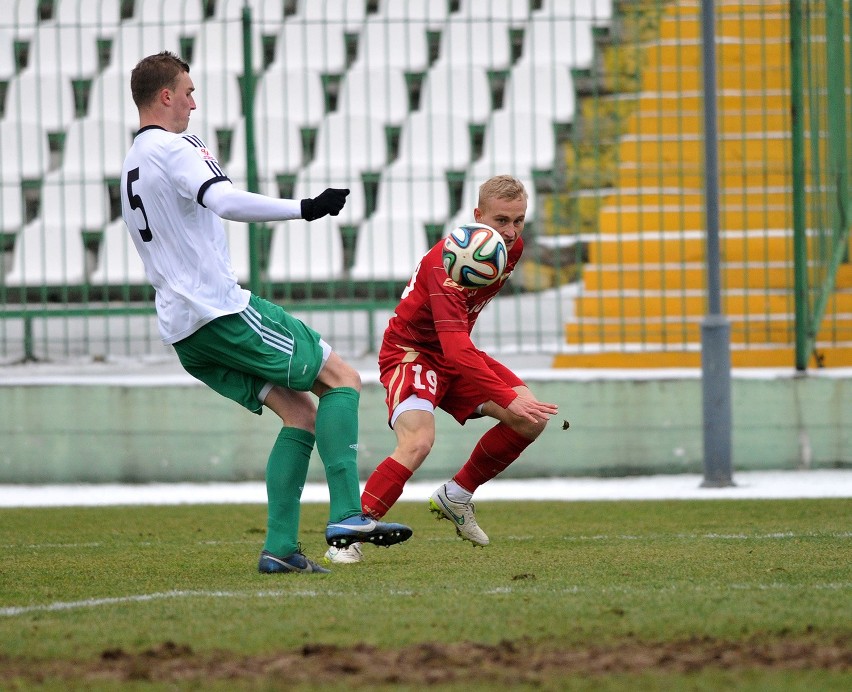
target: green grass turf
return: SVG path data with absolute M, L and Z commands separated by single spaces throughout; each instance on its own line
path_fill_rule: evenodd
M 255 569 L 265 530 L 264 505 L 0 509 L 0 674 L 37 661 L 98 661 L 109 651 L 139 652 L 171 642 L 201 655 L 260 656 L 316 644 L 351 646 L 360 642 L 389 650 L 429 643 L 525 641 L 548 647 L 578 648 L 620 646 L 628 642 L 673 643 L 703 638 L 733 642 L 768 639 L 849 644 L 852 631 L 852 500 L 588 502 L 483 502 L 476 515 L 493 543 L 483 550 L 457 539 L 449 522 L 434 520 L 423 504 L 400 503 L 388 518 L 411 524 L 416 534 L 407 544 L 386 549 L 366 546 L 364 564 L 333 567 L 333 575 L 259 575 Z M 606 676 L 605 689 L 635 689 L 643 679 L 656 689 L 691 689 L 685 681 L 714 680 L 730 688 L 729 674 L 741 689 L 762 689 L 778 672 L 745 670 L 740 673 L 703 668 L 696 679 L 669 672 Z M 323 555 L 327 506 L 310 504 L 303 507 L 301 536 L 304 553 L 318 561 Z M 815 668 L 783 673 L 790 689 L 832 689 L 848 670 L 822 670 Z

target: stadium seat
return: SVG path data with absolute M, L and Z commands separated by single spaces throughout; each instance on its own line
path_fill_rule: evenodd
M 295 175 L 303 163 L 303 153 L 301 131 L 297 123 L 286 118 L 277 116 L 255 121 L 255 149 L 257 168 L 259 177 L 272 180 L 278 175 Z M 246 126 L 245 119 L 241 118 L 236 125 L 231 145 L 231 157 L 227 167 L 227 174 L 234 180 L 245 180 L 247 171 L 246 156 Z
M 359 230 L 355 252 L 355 259 L 351 272 L 351 278 L 358 281 L 385 280 L 409 280 L 417 264 L 428 249 L 426 234 L 423 225 L 412 221 L 407 215 L 397 216 L 372 217 L 363 224 Z
M 17 233 L 24 224 L 25 216 L 23 197 L 23 190 L 19 179 L 4 175 L 0 176 L 0 234 L 8 234 Z
M 471 161 L 471 141 L 468 123 L 463 117 L 444 113 L 430 113 L 424 109 L 411 114 L 404 124 L 401 132 L 398 157 L 396 163 L 429 167 L 442 175 L 449 170 L 464 170 Z
M 552 63 L 536 63 L 523 59 L 514 65 L 505 86 L 503 104 L 505 110 L 519 114 L 543 115 L 558 123 L 565 124 L 572 123 L 575 115 L 576 97 L 572 74 L 568 67 Z
M 92 118 L 105 117 L 122 122 L 136 130 L 139 124 L 139 115 L 131 93 L 128 74 L 131 68 L 120 71 L 111 67 L 98 75 L 93 79 L 89 95 L 87 117 Z
M 613 14 L 613 0 L 541 0 L 541 6 L 532 12 L 533 16 L 541 16 L 553 18 L 574 18 L 592 20 L 597 24 L 611 22 Z
M 471 123 L 484 124 L 492 110 L 491 92 L 487 73 L 484 67 L 470 66 L 455 66 L 451 64 L 436 63 L 426 76 L 421 87 L 420 110 L 426 110 L 434 115 L 441 114 L 449 114 L 465 118 Z
M 380 120 L 364 116 L 350 116 L 344 113 L 332 112 L 325 117 L 317 133 L 316 147 L 313 162 L 333 169 L 346 170 L 358 172 L 365 171 L 380 171 L 387 162 L 387 144 L 384 129 Z
M 124 158 L 131 145 L 136 128 L 120 121 L 103 119 L 99 117 L 90 117 L 73 121 L 67 130 L 62 163 L 60 169 L 71 178 L 80 178 L 84 176 L 88 179 L 95 180 L 106 178 L 119 179 Z
M 530 9 L 530 0 L 490 0 L 486 2 L 479 0 L 460 0 L 458 10 L 454 17 L 484 20 L 493 20 L 504 21 L 514 28 L 523 28 L 529 17 Z
M 492 114 L 485 133 L 482 157 L 474 166 L 481 164 L 487 169 L 494 170 L 505 169 L 501 172 L 513 173 L 519 177 L 529 175 L 538 170 L 551 170 L 554 166 L 556 150 L 554 125 L 550 118 L 541 115 L 517 114 L 507 110 L 498 110 Z
M 45 176 L 42 188 L 40 218 L 46 225 L 57 226 L 63 225 L 80 230 L 92 231 L 102 229 L 110 220 L 109 200 L 106 185 L 103 180 L 95 180 L 88 177 L 66 175 L 63 171 L 53 171 Z
M 131 237 L 129 229 L 122 218 L 118 218 L 108 223 L 104 230 L 99 249 L 97 266 L 91 277 L 90 283 L 94 286 L 102 286 L 147 285 L 149 282 L 144 270 L 144 266 Z
M 257 82 L 254 103 L 257 115 L 260 120 L 269 117 L 285 117 L 304 127 L 318 127 L 326 111 L 325 96 L 320 71 L 308 69 L 286 69 L 286 66 L 276 62 L 272 64 Z
M 0 27 L 0 81 L 7 81 L 13 77 L 17 72 L 18 68 L 15 55 L 15 35 L 12 27 L 6 27 Z
M 371 15 L 364 24 L 358 43 L 358 55 L 351 69 L 394 68 L 411 73 L 424 73 L 428 70 L 430 62 L 427 35 L 427 28 L 424 23 Z
M 129 73 L 142 58 L 154 53 L 166 50 L 181 55 L 180 40 L 180 29 L 174 24 L 145 24 L 137 22 L 128 22 L 120 26 L 113 36 L 112 40 L 109 65 L 105 72 L 114 72 L 120 75 L 123 85 L 123 89 L 129 93 Z
M 325 74 L 339 75 L 346 71 L 347 65 L 346 48 L 342 24 L 327 24 L 297 20 L 290 18 L 284 22 L 276 38 L 275 57 L 268 69 L 289 70 L 309 69 Z
M 285 19 L 284 12 L 284 2 L 280 0 L 248 0 L 248 4 L 252 12 L 252 19 L 262 30 L 263 34 L 277 33 Z M 208 21 L 241 21 L 246 0 L 217 0 L 214 6 L 212 15 Z
M 449 3 L 445 0 L 407 0 L 403 2 L 396 0 L 379 0 L 376 15 L 387 19 L 400 20 L 423 23 L 427 29 L 433 31 L 441 29 L 449 17 Z
M 74 93 L 71 80 L 67 76 L 56 73 L 40 74 L 27 68 L 9 82 L 6 105 L 3 121 L 4 126 L 12 122 L 30 121 L 39 124 L 46 132 L 51 133 L 64 131 L 76 115 Z
M 113 34 L 121 22 L 121 12 L 122 0 L 57 0 L 54 5 L 52 21 L 58 25 L 95 28 L 99 36 L 109 36 Z
M 190 75 L 195 87 L 193 94 L 197 109 L 192 113 L 192 120 L 202 120 L 209 129 L 233 129 L 242 116 L 242 96 L 238 76 L 232 71 L 207 68 L 206 63 L 201 63 L 201 68 L 191 69 Z
M 315 23 L 339 24 L 346 33 L 358 33 L 366 18 L 366 3 L 362 0 L 301 0 L 298 4 L 297 16 L 302 20 Z
M 60 222 L 48 223 L 41 219 L 35 219 L 23 227 L 16 237 L 15 241 L 11 268 L 5 279 L 5 286 L 40 286 L 81 285 L 85 280 L 85 254 L 82 235 L 80 229 Z
M 81 79 L 92 78 L 100 69 L 97 43 L 98 35 L 95 28 L 46 24 L 42 23 L 37 28 L 31 40 L 27 67 L 27 71 L 32 71 L 41 77 L 54 73 L 65 75 L 69 78 Z
M 508 22 L 475 19 L 453 18 L 446 23 L 441 35 L 440 52 L 435 65 L 475 66 L 493 70 L 508 70 L 512 61 L 512 54 Z
M 373 218 L 381 217 L 406 218 L 411 222 L 422 224 L 443 224 L 450 215 L 449 187 L 443 171 L 404 162 L 398 162 L 385 169 L 380 180 L 377 203 Z
M 342 82 L 337 102 L 337 111 L 351 115 L 377 118 L 385 125 L 400 125 L 409 113 L 408 88 L 403 71 L 395 68 L 376 68 L 370 69 L 356 68 L 350 70 Z
M 294 220 L 278 222 L 273 227 L 268 269 L 268 279 L 273 282 L 312 281 L 325 281 L 343 278 L 343 245 L 339 227 L 340 221 L 339 217 L 327 216 L 312 222 L 301 220 Z
M 192 59 L 190 64 L 192 72 L 203 70 L 210 74 L 217 72 L 234 76 L 244 75 L 243 29 L 240 23 L 232 22 L 208 22 L 202 24 L 196 33 L 192 51 Z M 252 31 L 252 66 L 255 74 L 259 74 L 263 68 L 264 52 L 261 34 L 256 31 Z
M 38 123 L 27 120 L 16 122 L 11 122 L 0 127 L 0 180 L 7 181 L 25 179 L 41 179 L 47 171 L 50 163 L 50 156 L 48 139 L 45 131 Z
M 367 201 L 365 187 L 357 171 L 353 172 L 343 168 L 331 168 L 318 162 L 304 167 L 298 174 L 294 187 L 293 198 L 299 200 L 309 197 L 315 197 L 328 187 L 343 188 L 350 188 L 350 193 L 347 197 L 345 206 L 336 218 L 340 225 L 356 225 L 361 223 L 367 215 Z
M 586 19 L 552 19 L 534 12 L 525 32 L 522 59 L 538 64 L 543 63 L 564 65 L 570 67 L 590 67 L 593 59 L 594 51 L 591 21 Z
M 194 36 L 204 21 L 204 0 L 135 0 L 133 18 L 126 23 L 138 23 L 173 27 L 183 36 Z M 150 53 L 158 52 L 155 48 Z
M 16 39 L 24 41 L 30 41 L 39 23 L 39 7 L 41 0 L 13 0 L 8 6 L 4 8 L 4 18 L 3 23 L 5 27 L 12 31 Z

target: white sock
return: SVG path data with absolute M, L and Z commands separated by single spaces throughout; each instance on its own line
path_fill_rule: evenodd
M 466 504 L 471 501 L 473 493 L 465 489 L 454 480 L 451 480 L 446 483 L 446 493 L 449 500 L 458 503 Z

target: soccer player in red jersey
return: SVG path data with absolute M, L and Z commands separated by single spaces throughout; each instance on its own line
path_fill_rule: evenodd
M 543 431 L 550 416 L 557 414 L 557 405 L 539 401 L 521 379 L 507 367 L 473 345 L 470 334 L 481 311 L 500 290 L 523 252 L 523 233 L 528 195 L 522 183 L 512 176 L 500 175 L 487 180 L 480 188 L 474 220 L 497 229 L 506 243 L 508 258 L 505 274 L 494 284 L 481 288 L 465 288 L 450 280 L 442 263 L 443 240 L 430 249 L 418 264 L 385 331 L 379 355 L 380 379 L 386 390 L 390 425 L 397 437 L 397 448 L 371 473 L 361 498 L 363 513 L 381 519 L 399 498 L 405 484 L 430 453 L 435 439 L 434 409 L 439 406 L 463 425 L 468 419 L 489 415 L 498 422 L 480 438 L 470 456 L 453 478 L 436 490 L 430 498 L 430 511 L 453 522 L 460 537 L 480 546 L 488 545 L 489 538 L 476 522 L 472 496 L 477 488 L 507 468 Z M 358 562 L 363 558 L 359 544 L 343 548 L 330 548 L 325 557 L 335 563 Z

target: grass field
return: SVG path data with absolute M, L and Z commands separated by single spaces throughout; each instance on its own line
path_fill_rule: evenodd
M 332 575 L 259 575 L 255 567 L 265 530 L 265 506 L 253 505 L 21 509 L 0 509 L 0 689 L 274 689 L 297 686 L 306 689 L 492 689 L 497 688 L 627 690 L 644 689 L 849 690 L 852 648 L 852 499 L 813 500 L 585 502 L 483 502 L 477 514 L 493 544 L 478 550 L 456 538 L 448 522 L 436 522 L 422 504 L 400 503 L 389 518 L 411 524 L 416 534 L 407 544 L 386 549 L 365 547 L 366 563 L 335 567 Z M 324 550 L 325 505 L 303 506 L 302 545 L 307 555 L 319 560 Z

